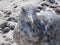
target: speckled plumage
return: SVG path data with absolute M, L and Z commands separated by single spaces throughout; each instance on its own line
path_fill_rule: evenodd
M 21 8 L 21 14 L 19 15 L 19 20 L 18 20 L 18 23 L 17 26 L 15 27 L 15 30 L 13 35 L 13 37 L 16 43 L 19 45 L 41 45 L 42 41 L 45 42 L 43 41 L 45 36 L 47 37 L 46 42 L 50 42 L 50 40 L 54 40 L 54 39 L 57 39 L 54 37 L 55 35 L 56 30 L 58 30 L 57 28 L 59 28 L 57 24 L 57 21 L 59 21 L 60 18 L 57 15 L 47 15 L 45 16 L 45 15 L 40 15 L 39 16 L 36 14 L 36 9 L 37 7 L 33 5 L 26 5 L 26 6 L 24 6 Z M 57 18 L 58 17 L 58 18 Z M 59 24 L 59 23 L 58 23 Z M 55 29 L 56 29 L 56 30 Z M 55 32 L 54 31 L 55 31 Z M 52 39 L 51 39 L 52 38 Z

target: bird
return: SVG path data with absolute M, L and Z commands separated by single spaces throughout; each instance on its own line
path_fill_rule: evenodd
M 30 4 L 29 5 L 27 4 L 27 5 L 21 7 L 21 14 L 19 15 L 19 17 L 18 17 L 19 19 L 18 19 L 18 23 L 14 31 L 13 37 L 15 41 L 18 45 L 39 45 L 41 40 L 43 38 L 43 30 L 44 28 L 42 28 L 43 27 L 43 25 L 42 26 L 38 18 L 37 18 L 37 15 L 36 15 L 36 6 L 35 5 Z M 40 29 L 41 28 L 41 29 Z M 40 36 L 39 36 L 40 35 Z
M 41 15 L 41 13 L 38 17 L 36 10 L 37 8 L 38 7 L 32 4 L 27 4 L 23 6 L 21 6 L 21 8 L 20 13 L 18 18 L 18 22 L 16 26 L 15 27 L 13 34 L 13 38 L 17 45 L 41 45 L 42 41 L 43 41 L 45 36 L 47 37 L 47 42 L 51 42 L 50 39 L 52 38 L 53 39 L 57 39 L 53 36 L 55 36 L 54 30 L 56 33 L 55 29 L 58 30 L 57 27 L 58 29 L 57 21 L 59 21 L 60 17 L 60 16 L 56 15 Z M 49 11 L 50 11 L 50 10 L 49 9 Z M 59 18 L 58 19 L 58 17 L 59 17 Z M 59 24 L 59 23 L 58 22 L 58 24 Z M 50 33 L 50 34 L 49 35 L 49 33 Z M 54 33 L 54 34 L 53 35 L 53 33 Z M 57 38 L 58 38 L 58 37 L 57 36 Z

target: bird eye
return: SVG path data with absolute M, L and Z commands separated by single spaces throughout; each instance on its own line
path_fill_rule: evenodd
M 22 8 L 22 11 L 25 12 L 25 10 L 26 9 Z

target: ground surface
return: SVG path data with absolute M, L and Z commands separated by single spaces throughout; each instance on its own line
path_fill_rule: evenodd
M 0 0 L 0 45 L 16 45 L 13 39 L 13 33 L 15 25 L 17 24 L 19 12 L 20 8 L 23 3 L 27 2 L 29 1 L 27 0 Z M 60 15 L 59 12 L 60 14 L 60 0 L 56 0 L 55 2 L 52 2 L 53 0 L 50 2 L 48 0 L 44 1 L 40 0 L 35 1 L 37 0 L 28 0 L 31 2 L 33 2 L 33 4 L 37 5 L 41 6 L 40 5 L 44 7 L 40 7 L 47 10 L 49 10 L 50 10 L 57 15 Z M 51 14 L 53 15 L 54 14 L 50 13 L 47 11 L 44 13 L 43 14 L 44 11 L 40 13 L 44 15 L 45 14 Z M 46 6 L 43 6 L 44 5 Z M 47 12 L 48 12 L 49 13 L 47 13 Z M 7 42 L 8 42 L 8 43 L 7 44 Z M 46 45 L 46 44 L 45 43 L 45 45 Z

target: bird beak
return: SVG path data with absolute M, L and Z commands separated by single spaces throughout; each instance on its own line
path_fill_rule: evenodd
M 32 25 L 33 23 L 33 19 L 32 15 L 29 15 L 28 17 L 31 23 Z

